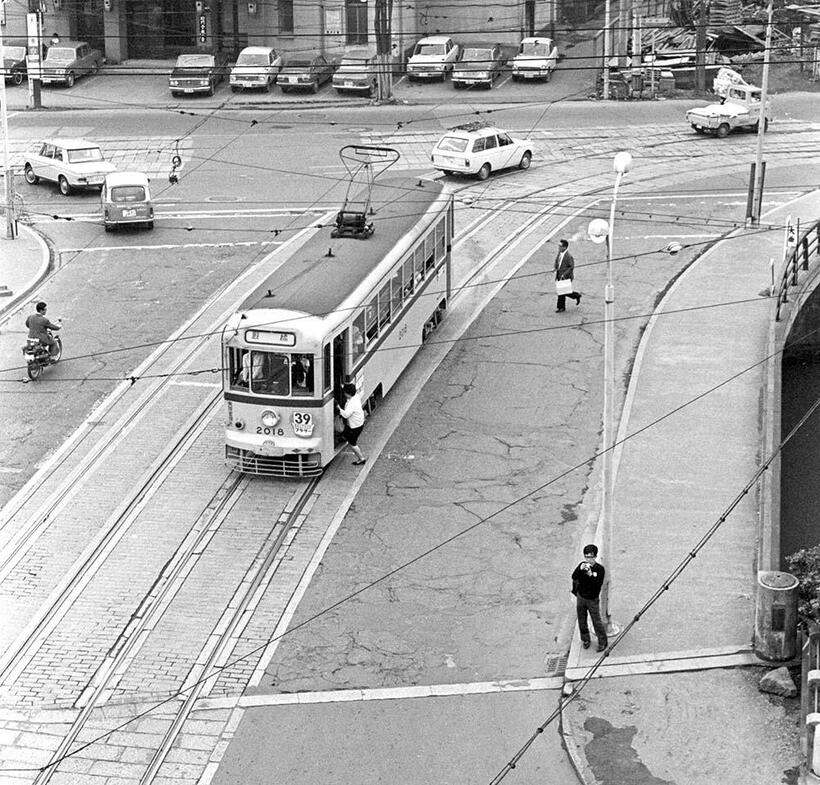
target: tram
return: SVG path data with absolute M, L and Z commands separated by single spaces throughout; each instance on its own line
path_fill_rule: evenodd
M 453 199 L 438 182 L 408 177 L 380 178 L 372 186 L 372 233 L 364 239 L 353 237 L 331 237 L 330 227 L 319 228 L 252 293 L 230 319 L 223 333 L 223 388 L 227 409 L 225 444 L 227 464 L 239 472 L 280 477 L 317 476 L 344 446 L 334 427 L 335 402 L 343 403 L 342 384 L 353 381 L 368 412 L 388 391 L 444 316 L 451 294 L 451 250 L 454 227 Z

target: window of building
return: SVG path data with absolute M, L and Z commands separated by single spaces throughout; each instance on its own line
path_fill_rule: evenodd
M 293 0 L 278 0 L 278 9 L 279 29 L 280 33 L 292 33 L 294 30 Z
M 345 0 L 346 38 L 347 45 L 366 45 L 368 41 L 368 8 L 369 2 L 366 0 Z

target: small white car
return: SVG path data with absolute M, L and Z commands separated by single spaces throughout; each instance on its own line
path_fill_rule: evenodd
M 549 82 L 558 62 L 558 51 L 552 39 L 547 37 L 527 37 L 520 42 L 519 51 L 512 61 L 512 80 L 527 80 L 542 79 Z
M 149 229 L 154 227 L 154 211 L 149 188 L 149 178 L 143 172 L 116 172 L 106 175 L 101 192 L 101 206 L 105 231 L 112 231 L 115 227 L 125 224 L 139 224 Z
M 243 89 L 261 89 L 267 93 L 276 82 L 278 75 L 282 67 L 282 57 L 278 55 L 275 49 L 268 47 L 253 46 L 244 48 L 240 53 L 235 65 L 231 68 L 229 82 L 232 91 L 237 92 Z
M 56 138 L 43 141 L 37 148 L 37 152 L 28 154 L 24 163 L 24 174 L 26 182 L 33 185 L 41 179 L 57 182 L 61 194 L 68 196 L 74 189 L 87 188 L 102 188 L 106 175 L 117 170 L 113 164 L 105 160 L 99 145 L 83 139 Z
M 480 180 L 486 180 L 491 172 L 514 167 L 524 170 L 529 168 L 532 159 L 533 149 L 531 141 L 513 138 L 507 132 L 492 126 L 487 126 L 480 123 L 473 123 L 452 128 L 439 141 L 433 150 L 431 157 L 434 168 L 448 175 L 456 173 L 476 175 Z
M 408 80 L 437 79 L 443 81 L 446 77 L 447 72 L 452 70 L 459 54 L 459 46 L 450 38 L 446 36 L 432 36 L 420 39 L 416 44 L 407 64 L 407 72 Z

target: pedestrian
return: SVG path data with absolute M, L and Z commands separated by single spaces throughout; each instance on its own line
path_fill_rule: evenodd
M 345 422 L 342 438 L 347 442 L 358 460 L 353 461 L 353 465 L 362 465 L 366 462 L 366 458 L 363 454 L 357 443 L 364 424 L 364 413 L 360 397 L 357 392 L 355 384 L 349 382 L 344 384 L 342 389 L 345 396 L 345 406 L 341 407 L 336 403 L 337 412 Z
M 583 646 L 586 650 L 590 645 L 590 636 L 587 619 L 587 613 L 591 619 L 598 642 L 597 652 L 601 652 L 605 650 L 608 644 L 606 628 L 600 616 L 599 598 L 606 572 L 604 566 L 596 562 L 598 547 L 593 544 L 587 544 L 583 550 L 584 561 L 580 562 L 572 574 L 572 592 L 576 598 L 576 607 L 579 631 Z
M 568 250 L 568 241 L 564 239 L 559 241 L 559 251 L 554 263 L 555 277 L 556 282 L 569 280 L 571 283 L 574 278 L 574 259 L 572 255 Z M 556 312 L 565 312 L 565 302 L 567 295 L 575 300 L 577 306 L 580 304 L 581 294 L 574 291 L 574 288 L 570 287 L 570 291 L 563 294 L 558 294 Z

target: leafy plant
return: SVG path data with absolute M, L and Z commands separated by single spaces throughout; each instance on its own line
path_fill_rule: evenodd
M 807 624 L 820 624 L 820 598 L 817 593 L 820 589 L 820 545 L 816 545 L 810 548 L 803 549 L 786 557 L 789 570 L 799 581 L 799 591 L 798 614 L 801 621 Z

